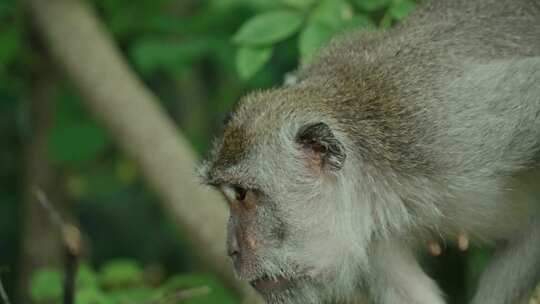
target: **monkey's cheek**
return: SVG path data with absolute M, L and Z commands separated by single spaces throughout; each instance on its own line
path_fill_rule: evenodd
M 319 280 L 324 277 L 326 276 L 324 271 L 320 268 L 311 267 L 307 269 L 306 272 L 307 277 L 314 281 Z
M 299 293 L 314 282 L 308 275 L 298 276 L 300 277 L 291 278 L 280 276 L 271 278 L 264 276 L 256 280 L 250 282 L 253 288 L 259 293 L 264 296 L 274 298 L 284 294 L 291 295 Z

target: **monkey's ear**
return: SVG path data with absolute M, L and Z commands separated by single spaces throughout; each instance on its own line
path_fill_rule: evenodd
M 340 141 L 336 139 L 333 133 L 327 124 L 320 122 L 303 126 L 298 132 L 296 136 L 296 141 L 306 154 L 309 160 L 315 165 L 320 166 L 320 168 L 334 171 L 338 171 L 343 167 L 346 157 L 345 151 L 344 147 Z

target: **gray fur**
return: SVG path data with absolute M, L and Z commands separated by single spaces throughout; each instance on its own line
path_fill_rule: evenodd
M 251 247 L 245 245 L 235 267 L 240 278 L 251 281 L 263 276 L 296 278 L 294 285 L 265 295 L 269 303 L 322 303 L 332 300 L 351 300 L 355 291 L 364 289 L 377 304 L 443 304 L 444 300 L 437 287 L 416 263 L 416 255 L 429 239 L 453 239 L 463 230 L 478 244 L 497 245 L 498 253 L 481 279 L 473 304 L 513 304 L 524 299 L 540 277 L 540 218 L 537 199 L 540 195 L 538 162 L 540 140 L 540 0 L 442 0 L 433 2 L 417 12 L 403 25 L 385 32 L 348 34 L 333 41 L 313 62 L 299 71 L 297 82 L 282 88 L 253 93 L 241 100 L 226 127 L 224 137 L 216 142 L 212 155 L 201 170 L 208 184 L 242 186 L 257 194 L 256 209 L 232 214 L 233 229 L 256 240 Z M 330 171 L 297 142 L 298 132 L 307 126 L 322 123 L 329 127 L 345 157 Z

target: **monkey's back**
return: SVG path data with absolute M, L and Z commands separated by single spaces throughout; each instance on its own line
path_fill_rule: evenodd
M 405 24 L 393 34 L 408 37 L 410 43 L 415 43 L 414 36 L 424 37 L 421 42 L 413 46 L 412 56 L 418 55 L 417 60 L 425 63 L 416 63 L 397 70 L 412 70 L 416 67 L 431 78 L 418 78 L 430 84 L 425 89 L 431 93 L 425 96 L 405 101 L 416 103 L 427 111 L 415 117 L 421 128 L 433 130 L 422 135 L 420 140 L 440 157 L 455 174 L 481 175 L 483 179 L 487 175 L 512 174 L 536 160 L 540 144 L 540 0 L 493 0 L 459 1 L 435 1 Z M 407 78 L 406 74 L 398 73 L 400 78 Z
M 461 60 L 470 58 L 491 60 L 497 58 L 514 58 L 518 56 L 535 56 L 540 55 L 540 0 L 478 0 L 474 1 L 466 0 L 435 0 L 424 8 L 417 11 L 401 26 L 393 34 L 406 36 L 411 43 L 416 43 L 420 39 L 425 38 L 418 44 L 419 48 L 431 48 L 436 52 L 441 52 L 441 48 L 446 48 L 447 53 L 440 53 L 443 57 L 447 55 L 455 56 L 454 60 Z
M 478 238 L 491 239 L 504 231 L 504 222 L 500 223 L 499 229 L 493 229 L 493 223 L 502 220 L 507 212 L 522 212 L 527 215 L 530 197 L 521 197 L 522 204 L 507 202 L 516 196 L 503 190 L 512 187 L 528 192 L 537 191 L 532 187 L 521 187 L 511 179 L 523 175 L 521 171 L 539 158 L 540 140 L 540 1 L 530 0 L 447 0 L 433 2 L 417 12 L 397 28 L 384 32 L 349 34 L 337 39 L 310 65 L 304 68 L 300 74 L 301 85 L 321 88 L 330 95 L 325 105 L 354 139 L 365 159 L 379 163 L 395 172 L 408 176 L 429 176 L 441 186 L 425 185 L 446 194 L 429 194 L 433 197 L 446 195 L 440 203 L 440 208 L 454 224 L 448 230 L 463 228 L 478 232 Z M 496 214 L 478 214 L 486 210 L 498 210 Z M 475 221 L 476 227 L 467 227 Z

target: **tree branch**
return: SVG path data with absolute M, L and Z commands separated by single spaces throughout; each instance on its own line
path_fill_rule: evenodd
M 238 291 L 245 292 L 249 289 L 246 284 L 240 284 L 234 279 L 224 250 L 226 211 L 217 194 L 200 186 L 194 174 L 196 158 L 185 139 L 179 134 L 174 125 L 159 106 L 156 98 L 141 82 L 128 66 L 110 37 L 87 3 L 82 0 L 23 0 L 25 6 L 52 55 L 63 67 L 66 73 L 81 94 L 87 106 L 105 126 L 124 152 L 131 156 L 139 165 L 145 178 L 161 197 L 161 203 L 180 227 L 201 259 L 227 283 Z
M 74 304 L 75 290 L 76 277 L 78 266 L 78 262 L 81 250 L 81 241 L 80 230 L 72 224 L 67 224 L 53 205 L 51 204 L 42 190 L 38 188 L 35 191 L 35 195 L 38 201 L 47 213 L 51 221 L 61 234 L 62 243 L 64 250 L 65 259 L 64 260 L 64 289 L 63 304 Z
M 3 304 L 10 304 L 9 297 L 8 297 L 2 282 L 1 277 L 0 280 L 0 299 L 1 299 Z

